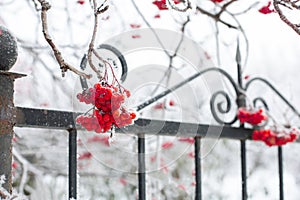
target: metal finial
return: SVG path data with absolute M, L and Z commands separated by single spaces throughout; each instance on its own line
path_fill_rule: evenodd
M 237 43 L 236 56 L 236 60 L 237 64 L 241 65 L 239 64 L 241 64 L 241 56 L 240 49 L 239 45 L 240 47 L 239 43 L 239 39 L 237 39 Z

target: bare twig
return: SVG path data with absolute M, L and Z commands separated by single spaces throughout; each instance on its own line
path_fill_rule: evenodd
M 182 43 L 184 38 L 184 34 L 186 26 L 190 21 L 190 17 L 187 17 L 187 19 L 182 25 L 181 29 L 182 35 L 181 33 L 181 38 L 175 50 L 173 55 L 171 56 L 170 57 L 170 66 L 172 65 L 172 61 L 174 57 L 176 57 Z
M 38 7 L 38 2 L 37 4 L 36 0 L 32 0 L 33 3 L 36 11 L 40 11 L 42 9 Z
M 242 11 L 240 11 L 236 13 L 231 13 L 235 16 L 247 13 L 247 12 L 256 7 L 259 3 L 260 2 L 256 2 L 254 3 L 244 10 Z
M 299 25 L 292 23 L 284 14 L 280 8 L 279 5 L 280 4 L 283 2 L 287 3 L 291 1 L 284 0 L 284 1 L 277 0 L 273 0 L 273 4 L 274 8 L 278 14 L 281 20 L 289 26 L 299 35 L 300 35 L 300 32 Z M 299 8 L 300 7 L 296 8 L 299 9 Z M 292 5 L 293 7 L 293 4 Z
M 168 1 L 168 5 L 174 10 L 181 12 L 186 12 L 187 10 L 192 8 L 191 5 L 191 4 L 190 0 L 186 0 L 186 7 L 184 8 L 180 8 L 176 7 L 173 1 L 169 0 Z
M 43 173 L 38 169 L 32 165 L 14 148 L 13 151 L 14 158 L 15 158 L 22 164 L 23 170 L 21 181 L 19 187 L 19 193 L 23 194 L 24 189 L 28 178 L 28 173 L 29 171 L 37 175 L 40 175 L 40 177 Z
M 169 52 L 167 51 L 165 47 L 155 30 L 147 20 L 143 13 L 141 11 L 138 7 L 136 3 L 135 4 L 135 0 L 131 0 L 132 3 L 134 7 L 144 22 L 150 29 L 153 33 L 158 42 L 163 50 L 167 56 L 171 56 Z
M 238 0 L 232 0 L 228 2 L 223 5 L 220 10 L 215 16 L 218 18 L 220 18 L 221 14 L 225 11 L 226 11 L 227 7 L 231 5 L 233 3 L 237 1 Z
M 221 19 L 220 20 L 220 15 L 219 13 L 215 14 L 213 14 L 205 10 L 198 6 L 195 8 L 201 13 L 206 15 L 210 17 L 216 21 L 221 23 L 225 25 L 230 28 L 237 29 L 238 29 L 237 27 L 226 22 Z
M 44 37 L 52 49 L 55 57 L 59 65 L 62 72 L 62 73 L 63 78 L 68 69 L 69 70 L 75 73 L 80 76 L 87 78 L 91 78 L 91 75 L 89 75 L 76 69 L 76 68 L 72 66 L 66 62 L 65 61 L 62 56 L 61 53 L 51 38 L 51 37 L 48 30 L 47 11 L 51 8 L 51 5 L 45 0 L 38 0 L 41 5 L 42 9 L 41 10 L 41 16 L 43 32 Z
M 106 0 L 104 1 L 102 5 L 98 7 L 97 4 L 96 0 L 93 0 L 94 18 L 94 24 L 92 37 L 90 42 L 87 56 L 88 60 L 88 62 L 93 71 L 97 74 L 98 78 L 101 79 L 102 77 L 101 73 L 100 72 L 93 63 L 92 60 L 92 53 L 94 52 L 94 48 L 95 44 L 94 44 L 96 39 L 98 27 L 98 15 L 104 12 L 108 9 L 108 6 L 105 6 L 103 9 L 104 4 L 108 1 Z

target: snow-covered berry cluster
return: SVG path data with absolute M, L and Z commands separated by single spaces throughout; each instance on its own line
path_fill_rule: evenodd
M 134 119 L 136 119 L 136 115 L 134 112 L 128 111 L 124 105 L 126 98 L 130 97 L 130 92 L 127 90 L 112 86 L 105 83 L 96 83 L 93 88 L 90 88 L 77 95 L 78 101 L 94 105 L 92 114 L 85 115 L 81 115 L 77 117 L 76 122 L 85 128 L 89 131 L 94 131 L 97 133 L 104 133 L 108 131 L 113 128 L 113 125 L 120 128 L 132 124 Z
M 267 120 L 267 116 L 264 113 L 262 109 L 257 110 L 249 109 L 243 107 L 238 109 L 238 113 L 237 116 L 240 122 L 243 123 L 248 123 L 252 125 L 257 125 L 261 123 L 266 120 Z
M 280 131 L 268 129 L 264 130 L 254 130 L 252 137 L 253 140 L 259 141 L 263 141 L 266 145 L 271 146 L 279 146 L 284 145 L 290 142 L 294 142 L 298 137 L 300 133 L 296 128 L 291 128 L 293 129 L 284 130 Z

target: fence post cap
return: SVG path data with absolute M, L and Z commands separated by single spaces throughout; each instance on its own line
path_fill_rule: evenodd
M 22 74 L 14 72 L 12 72 L 4 71 L 0 69 L 0 76 L 8 76 L 12 78 L 13 79 L 21 78 L 27 76 L 26 74 Z
M 11 34 L 9 30 L 3 26 L 0 25 L 0 70 L 8 71 L 16 62 L 18 55 L 17 41 L 15 37 Z

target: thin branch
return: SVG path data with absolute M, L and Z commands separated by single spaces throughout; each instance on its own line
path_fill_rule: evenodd
M 38 7 L 38 2 L 37 4 L 36 0 L 32 0 L 33 3 L 36 11 L 40 11 L 42 9 Z
M 256 7 L 259 3 L 260 2 L 256 2 L 254 3 L 244 10 L 236 13 L 231 13 L 235 16 L 247 13 L 247 12 Z
M 96 0 L 93 0 L 94 18 L 94 24 L 92 37 L 90 42 L 87 56 L 88 60 L 88 62 L 93 71 L 97 74 L 97 75 L 100 80 L 102 77 L 101 73 L 100 72 L 94 64 L 93 65 L 92 58 L 92 54 L 94 50 L 95 42 L 97 34 L 98 26 L 98 15 L 104 12 L 108 9 L 108 6 L 105 6 L 102 10 L 102 8 L 107 1 L 108 0 L 105 0 L 103 4 L 99 7 L 98 8 Z
M 135 4 L 135 0 L 131 0 L 132 3 L 134 7 L 144 22 L 153 33 L 158 42 L 167 56 L 171 56 L 169 52 L 166 49 L 164 45 L 160 39 L 158 35 L 155 30 L 147 20 L 141 11 L 138 7 L 136 3 Z
M 219 14 L 213 14 L 205 10 L 198 6 L 196 8 L 197 11 L 201 12 L 201 13 L 206 15 L 214 19 L 214 20 L 223 24 L 230 28 L 237 29 L 239 28 L 226 22 L 219 18 L 221 17 L 217 15 Z
M 176 6 L 173 1 L 169 0 L 168 1 L 168 5 L 174 10 L 181 12 L 186 12 L 187 10 L 192 8 L 190 0 L 186 0 L 186 7 L 184 8 L 180 8 L 176 7 Z
M 51 7 L 51 5 L 45 0 L 38 0 L 41 5 L 42 9 L 41 10 L 41 17 L 43 32 L 44 37 L 52 49 L 52 50 L 57 61 L 60 66 L 60 68 L 62 72 L 62 76 L 64 77 L 65 73 L 68 69 L 69 70 L 80 76 L 87 78 L 91 78 L 91 75 L 89 75 L 76 69 L 76 68 L 72 66 L 66 62 L 65 61 L 62 56 L 61 53 L 51 38 L 51 37 L 48 30 L 47 12 Z
M 286 4 L 287 6 L 287 4 L 291 6 L 291 8 L 294 8 L 298 10 L 300 9 L 299 5 L 296 4 L 300 1 L 295 1 L 285 0 L 281 0 L 281 2 L 285 2 Z
M 227 10 L 225 9 L 233 3 L 237 1 L 238 0 L 232 0 L 226 3 L 222 6 L 220 11 L 215 15 L 217 18 L 220 18 L 221 14 L 225 11 Z
M 190 17 L 187 17 L 187 19 L 182 25 L 181 29 L 182 35 L 181 33 L 181 38 L 177 46 L 173 55 L 169 57 L 171 58 L 169 59 L 173 59 L 176 55 L 177 57 L 177 54 L 184 39 L 184 34 L 186 26 L 190 21 Z M 171 63 L 170 64 L 171 66 Z
M 28 173 L 29 171 L 37 175 L 40 175 L 40 177 L 43 173 L 38 169 L 29 163 L 27 159 L 25 159 L 14 147 L 13 152 L 14 158 L 15 158 L 22 164 L 23 170 L 23 171 L 20 184 L 19 187 L 19 193 L 23 194 L 24 189 L 28 178 Z
M 279 6 L 279 4 L 283 3 L 282 2 L 278 0 L 273 0 L 273 4 L 274 8 L 278 14 L 281 20 L 289 26 L 299 35 L 300 35 L 300 32 L 299 25 L 295 24 L 288 20 L 286 16 L 283 13 Z

